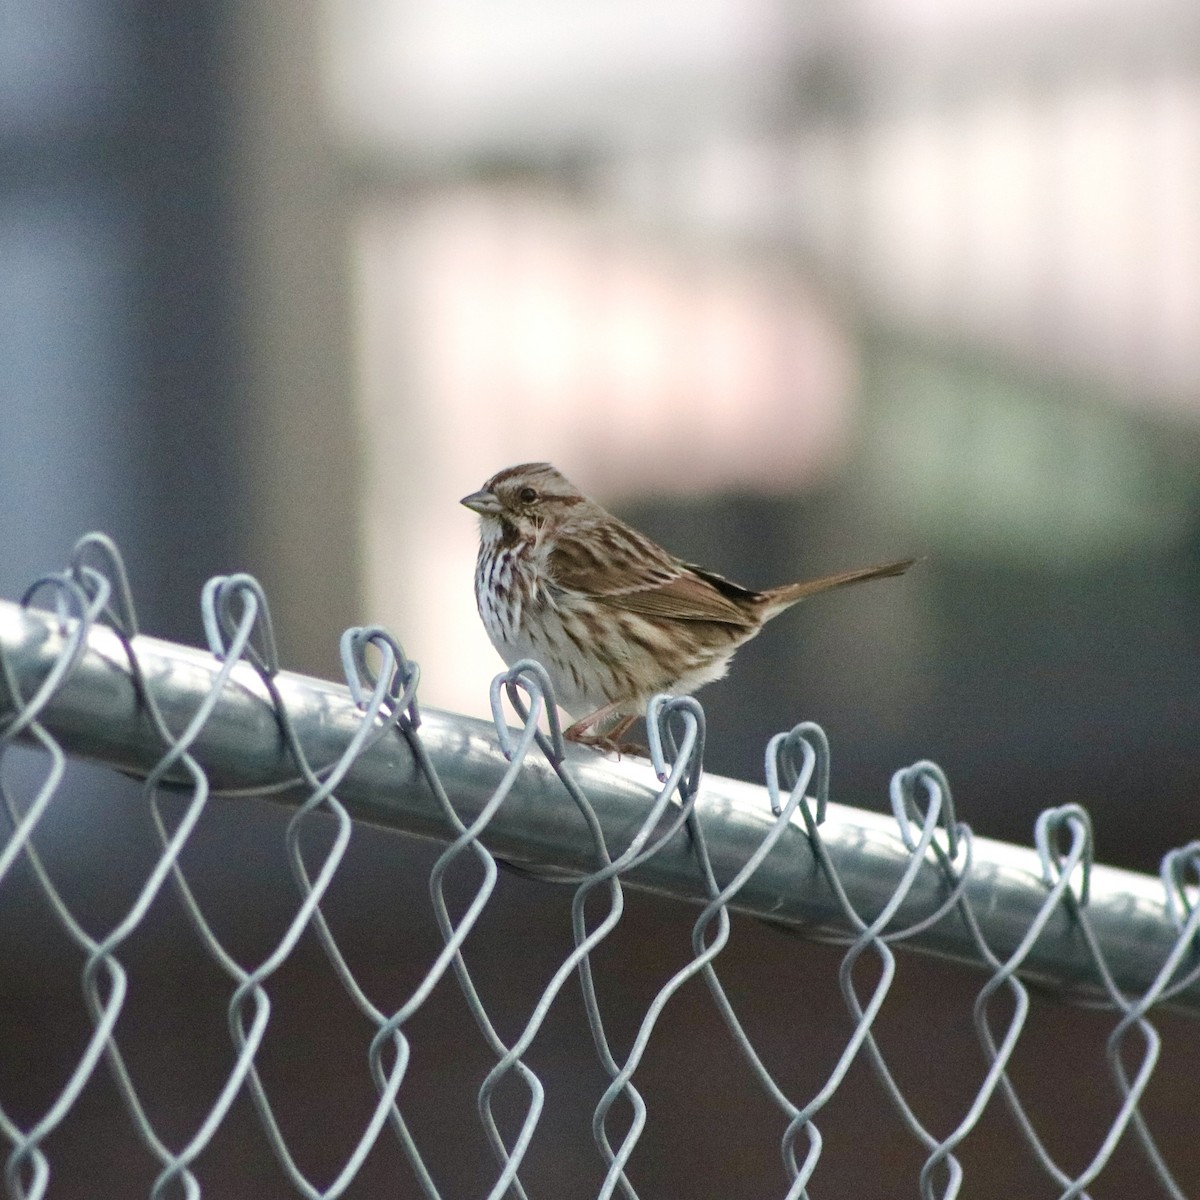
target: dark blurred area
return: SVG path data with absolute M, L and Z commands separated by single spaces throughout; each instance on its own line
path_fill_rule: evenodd
M 913 553 L 909 576 L 805 603 L 740 652 L 729 678 L 705 691 L 710 770 L 758 780 L 769 735 L 811 717 L 831 735 L 835 799 L 880 809 L 895 768 L 930 757 L 947 769 L 961 817 L 980 833 L 1027 844 L 1039 810 L 1076 800 L 1092 812 L 1100 860 L 1144 871 L 1195 835 L 1200 733 L 1200 302 L 1200 168 L 1182 152 L 1200 132 L 1194 8 L 1160 2 L 1153 20 L 1115 3 L 998 20 L 992 6 L 945 35 L 889 4 L 711 10 L 702 22 L 665 11 L 666 39 L 638 5 L 590 31 L 582 12 L 524 26 L 465 4 L 457 41 L 424 4 L 155 5 L 103 0 L 8 0 L 0 24 L 0 593 L 13 600 L 91 528 L 111 532 L 125 552 L 144 632 L 197 645 L 200 586 L 210 575 L 248 569 L 267 585 L 286 666 L 332 676 L 344 625 L 384 620 L 425 667 L 431 703 L 460 706 L 497 667 L 470 612 L 471 524 L 453 502 L 507 462 L 552 456 L 581 486 L 679 554 L 756 587 Z M 780 1121 L 743 1067 L 699 983 L 676 998 L 638 1078 L 652 1115 L 631 1171 L 644 1196 L 781 1195 Z M 159 1135 L 175 1148 L 193 1135 L 233 1065 L 225 1008 L 232 993 L 167 889 L 119 956 L 131 975 L 118 1034 Z M 369 1117 L 368 1032 L 310 938 L 269 985 L 275 1007 L 261 1067 L 302 1168 L 330 1180 Z M 91 1028 L 78 985 L 82 966 L 25 863 L 0 884 L 0 1108 L 23 1128 L 40 1119 L 75 1068 Z M 840 953 L 739 921 L 720 965 L 756 1045 L 794 1099 L 816 1092 L 851 1032 L 835 979 Z M 329 899 L 329 917 L 366 992 L 394 1009 L 413 991 L 440 946 L 426 890 L 435 848 L 362 827 Z M 135 784 L 76 763 L 38 830 L 37 844 L 71 908 L 97 937 L 128 910 L 159 852 Z M 183 860 L 204 912 L 247 964 L 265 958 L 298 903 L 281 842 L 288 812 L 259 801 L 210 803 Z M 449 982 L 411 1027 L 414 1058 L 400 1101 L 444 1195 L 480 1195 L 493 1170 L 473 1095 L 493 1061 Z M 905 957 L 878 1031 L 908 1098 L 940 1130 L 959 1120 L 985 1068 L 969 1020 L 982 975 Z M 1119 1103 L 1102 1059 L 1111 1019 L 1038 997 L 1013 1072 L 1052 1151 L 1082 1167 Z M 570 986 L 529 1058 L 549 1092 L 525 1177 L 531 1196 L 590 1196 L 603 1178 L 588 1122 L 605 1084 Z M 569 946 L 569 893 L 506 875 L 467 954 L 504 1036 L 513 1036 Z M 909 1191 L 924 1156 L 862 1062 L 820 1123 L 828 1143 L 813 1189 L 867 1198 Z M 48 1142 L 52 1198 L 142 1195 L 156 1171 L 103 1065 Z M 596 975 L 616 1044 L 627 1048 L 652 995 L 689 956 L 690 909 L 635 895 Z M 1200 1062 L 1193 1024 L 1158 1013 L 1165 1050 L 1144 1110 L 1183 1186 L 1200 1177 L 1196 1141 L 1179 1122 Z M 196 1167 L 206 1196 L 293 1195 L 244 1096 Z M 971 1196 L 1056 1195 L 998 1103 L 962 1152 Z M 387 1132 L 347 1196 L 418 1195 L 411 1169 Z M 1124 1142 L 1094 1197 L 1152 1194 L 1146 1163 Z M 27 754 L 5 760 L 5 785 L 24 798 L 44 767 Z M 518 1129 L 523 1097 L 501 1096 L 504 1132 Z
M 195 639 L 194 594 L 207 576 L 245 559 L 246 543 L 235 517 L 244 507 L 239 401 L 246 389 L 237 268 L 242 243 L 231 185 L 233 99 L 221 48 L 229 13 L 224 6 L 203 3 L 187 7 L 62 0 L 48 5 L 16 3 L 5 6 L 0 50 L 0 392 L 5 436 L 0 440 L 3 594 L 15 597 L 36 575 L 59 566 L 77 535 L 101 527 L 119 539 L 137 580 L 143 621 L 164 636 Z

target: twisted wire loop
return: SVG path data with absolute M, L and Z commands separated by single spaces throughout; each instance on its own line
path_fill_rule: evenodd
M 786 1200 L 805 1195 L 806 1184 L 819 1157 L 821 1138 L 812 1121 L 801 1118 L 801 1110 L 784 1094 L 752 1045 L 713 966 L 713 959 L 727 944 L 731 930 L 727 907 L 755 873 L 792 823 L 793 814 L 806 802 L 807 790 L 816 774 L 817 810 L 807 814 L 814 828 L 824 821 L 828 802 L 829 772 L 829 747 L 823 729 L 807 721 L 773 737 L 767 746 L 765 770 L 770 808 L 775 819 L 759 846 L 725 887 L 719 889 L 698 825 L 694 832 L 710 900 L 693 927 L 693 947 L 703 965 L 705 979 L 720 1014 L 757 1081 L 788 1120 L 784 1141 L 784 1161 L 791 1178 Z M 810 1140 L 804 1167 L 797 1167 L 791 1146 L 801 1127 Z M 716 936 L 705 950 L 705 937 L 714 919 L 718 925 Z M 790 789 L 786 802 L 780 799 L 780 781 Z
M 492 1061 L 475 1096 L 479 1126 L 497 1167 L 479 1193 L 529 1200 L 522 1174 L 545 1111 L 546 1086 L 526 1061 L 566 991 L 577 978 L 591 1046 L 607 1078 L 592 1111 L 592 1136 L 604 1175 L 597 1196 L 636 1200 L 638 1146 L 653 1114 L 634 1081 L 673 997 L 691 980 L 701 980 L 746 1069 L 778 1115 L 785 1200 L 800 1200 L 821 1163 L 826 1109 L 860 1054 L 925 1158 L 916 1184 L 924 1200 L 958 1197 L 965 1177 L 958 1154 L 997 1094 L 1037 1165 L 1062 1197 L 1085 1197 L 1127 1135 L 1169 1197 L 1186 1195 L 1139 1107 L 1162 1052 L 1150 1013 L 1167 1002 L 1195 1004 L 1200 975 L 1200 841 L 1169 851 L 1162 860 L 1156 909 L 1138 894 L 1159 935 L 1153 956 L 1133 972 L 1112 958 L 1130 939 L 1111 935 L 1112 905 L 1098 910 L 1091 821 L 1077 804 L 1049 809 L 1038 820 L 1024 860 L 1022 932 L 1016 938 L 989 919 L 996 891 L 979 862 L 994 852 L 956 817 L 949 783 L 937 765 L 923 760 L 892 775 L 890 819 L 858 813 L 889 846 L 887 890 L 865 890 L 830 803 L 831 751 L 822 728 L 807 721 L 773 737 L 765 748 L 764 786 L 741 812 L 754 840 L 746 849 L 706 799 L 704 710 L 692 697 L 655 696 L 647 716 L 651 784 L 638 775 L 636 811 L 601 794 L 606 767 L 598 755 L 567 752 L 550 679 L 539 663 L 525 659 L 495 677 L 490 689 L 493 776 L 479 797 L 446 784 L 454 768 L 437 734 L 451 718 L 418 708 L 419 669 L 396 639 L 378 625 L 348 629 L 340 640 L 346 737 L 318 740 L 296 706 L 298 680 L 281 671 L 266 595 L 249 575 L 217 576 L 202 589 L 201 617 L 211 659 L 185 707 L 146 666 L 155 652 L 142 637 L 124 565 L 112 539 L 93 533 L 78 542 L 66 570 L 36 579 L 21 599 L 22 613 L 38 604 L 51 657 L 34 672 L 0 635 L 0 803 L 8 828 L 0 847 L 0 887 L 22 861 L 61 930 L 83 956 L 82 986 L 90 1030 L 67 1078 L 37 1116 L 21 1122 L 0 1102 L 6 1194 L 24 1200 L 47 1196 L 52 1174 L 46 1139 L 69 1123 L 80 1096 L 103 1060 L 130 1121 L 156 1167 L 151 1198 L 200 1197 L 196 1167 L 240 1095 L 247 1095 L 276 1161 L 297 1195 L 328 1200 L 344 1194 L 389 1129 L 427 1200 L 443 1197 L 403 1112 L 422 1099 L 403 1090 L 412 1056 L 412 1022 L 444 980 L 454 980 Z M 70 910 L 36 845 L 47 812 L 64 781 L 74 729 L 55 709 L 88 665 L 90 644 L 98 636 L 113 639 L 141 729 L 154 742 L 138 778 L 158 853 L 134 899 L 106 932 L 92 931 Z M 383 1003 L 367 995 L 321 910 L 351 840 L 363 766 L 402 751 L 425 808 L 413 831 L 439 830 L 445 845 L 429 872 L 429 897 L 441 943 L 408 996 Z M 234 1060 L 189 1133 L 169 1146 L 140 1091 L 116 1034 L 129 992 L 124 948 L 169 882 L 200 945 L 228 980 L 227 1022 Z M 322 1183 L 305 1173 L 298 1137 L 286 1137 L 257 1058 L 271 1020 L 271 985 L 306 933 L 315 938 L 333 974 L 371 1030 L 364 1057 L 374 1102 L 355 1143 Z M 807 906 L 822 939 L 844 945 L 837 981 L 853 1027 L 835 1063 L 812 1096 L 788 1096 L 759 1050 L 717 972 L 734 930 L 731 907 L 775 919 L 800 858 Z M 1104 1050 L 1114 1089 L 1112 1119 L 1088 1162 L 1074 1173 L 1055 1161 L 1007 1070 L 1032 1012 L 1023 973 L 1045 977 L 1050 938 L 1079 950 L 1069 979 L 1090 981 L 1090 991 L 1071 998 L 1115 1014 Z M 947 945 L 986 972 L 971 1010 L 984 1064 L 973 1095 L 949 1132 L 936 1133 L 919 1117 L 874 1030 L 897 974 L 897 946 Z M 285 927 L 253 964 L 239 962 L 211 925 L 181 863 L 183 850 L 215 798 L 275 796 L 294 806 L 282 838 L 297 898 Z M 571 949 L 544 982 L 521 1028 L 507 1041 L 495 1027 L 467 961 L 502 868 L 570 888 Z M 687 962 L 660 985 L 624 1052 L 610 1041 L 596 986 L 595 953 L 623 919 L 627 886 L 639 887 L 666 862 L 674 890 L 698 902 Z M 248 678 L 267 711 L 280 773 L 210 782 L 205 747 L 233 698 L 246 696 Z M 525 853 L 509 829 L 535 785 L 539 805 L 562 803 L 580 815 L 559 862 L 542 845 Z M 37 750 L 38 773 L 21 798 L 1 768 L 18 743 Z M 520 1111 L 514 1133 L 503 1134 L 494 1110 L 501 1094 Z M 446 889 L 453 880 L 461 913 L 452 917 Z M 863 991 L 864 957 L 875 983 Z
M 49 756 L 49 766 L 25 812 L 21 812 L 0 771 L 0 798 L 13 831 L 0 856 L 0 884 L 19 856 L 27 860 L 55 916 L 75 944 L 88 956 L 88 967 L 103 962 L 109 989 L 107 999 L 100 999 L 96 969 L 90 970 L 88 999 L 95 1021 L 94 1029 L 73 1072 L 40 1118 L 23 1130 L 0 1105 L 0 1131 L 12 1148 L 5 1161 L 5 1183 L 10 1196 L 40 1200 L 48 1186 L 51 1168 L 40 1144 L 63 1122 L 92 1075 L 123 1006 L 128 977 L 115 959 L 98 956 L 100 945 L 78 924 L 56 889 L 31 839 L 65 773 L 66 756 L 60 744 L 38 720 L 56 691 L 76 667 L 86 647 L 88 633 L 110 600 L 106 578 L 94 571 L 85 576 L 90 592 L 76 574 L 67 571 L 38 579 L 21 598 L 26 607 L 40 594 L 48 592 L 65 639 L 43 684 L 26 697 L 7 657 L 0 651 L 0 669 L 14 711 L 0 729 L 0 761 L 22 733 L 27 733 Z
M 942 817 L 945 794 L 934 782 L 928 808 L 921 823 L 919 837 L 913 838 L 906 819 L 900 822 L 908 861 L 888 903 L 870 921 L 859 914 L 847 893 L 821 836 L 818 819 L 827 796 L 818 796 L 818 811 L 815 815 L 803 797 L 798 803 L 815 857 L 850 927 L 858 931 L 839 967 L 839 984 L 854 1023 L 854 1032 L 825 1083 L 805 1105 L 795 1111 L 784 1134 L 782 1146 L 785 1165 L 793 1181 L 789 1196 L 803 1196 L 819 1161 L 822 1141 L 813 1118 L 829 1103 L 864 1044 L 891 1099 L 914 1134 L 926 1142 L 933 1141 L 912 1112 L 887 1068 L 871 1030 L 893 981 L 897 964 L 884 933 L 914 884 Z M 864 1006 L 853 983 L 854 966 L 869 949 L 879 961 L 880 973 L 869 1002 Z M 929 764 L 920 764 L 893 777 L 893 804 L 900 796 L 908 807 L 912 807 L 912 783 Z M 823 737 L 817 741 L 823 764 L 821 771 L 822 787 L 828 788 L 828 747 Z M 808 1138 L 808 1151 L 802 1164 L 797 1161 L 796 1140 L 802 1130 Z

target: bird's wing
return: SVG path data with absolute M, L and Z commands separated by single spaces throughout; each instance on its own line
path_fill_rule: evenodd
M 597 598 L 601 603 L 648 616 L 657 616 L 681 620 L 712 621 L 750 629 L 758 623 L 753 618 L 720 593 L 705 579 L 698 575 L 684 573 L 665 584 L 633 592 Z
M 735 597 L 746 601 L 758 595 L 720 577 L 679 561 L 629 527 L 609 528 L 595 539 L 559 538 L 548 560 L 552 583 L 565 591 L 577 593 L 606 606 L 649 616 L 684 620 L 711 621 L 748 628 L 757 624 L 756 618 L 735 602 Z

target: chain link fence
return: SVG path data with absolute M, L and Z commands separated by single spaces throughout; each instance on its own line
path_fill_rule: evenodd
M 0 781 L 7 824 L 0 852 L 0 949 L 10 967 L 25 960 L 11 948 L 37 909 L 68 948 L 81 978 L 86 1022 L 48 1021 L 58 1054 L 29 1050 L 16 996 L 56 1013 L 72 1007 L 51 981 L 8 975 L 0 1057 L 0 1117 L 7 1196 L 389 1195 L 430 1197 L 735 1195 L 707 1166 L 697 1111 L 711 1103 L 735 1137 L 717 1153 L 759 1195 L 1085 1195 L 1130 1194 L 1124 1160 L 1135 1160 L 1143 1188 L 1181 1198 L 1199 1171 L 1187 1055 L 1196 1041 L 1184 1013 L 1200 1008 L 1200 841 L 1165 854 L 1160 880 L 1092 864 L 1089 815 L 1075 804 L 1044 811 L 1031 850 L 978 838 L 956 817 L 945 775 L 928 761 L 895 773 L 889 817 L 830 803 L 830 747 L 810 722 L 770 739 L 764 788 L 703 775 L 704 712 L 693 699 L 657 698 L 648 717 L 649 763 L 564 746 L 545 673 L 529 662 L 498 676 L 491 690 L 494 725 L 418 708 L 418 668 L 381 628 L 350 629 L 343 637 L 344 687 L 280 671 L 264 594 L 249 576 L 216 577 L 201 595 L 207 653 L 140 636 L 122 561 L 110 540 L 94 534 L 80 541 L 68 570 L 35 581 L 19 604 L 0 603 Z M 67 805 L 69 755 L 139 781 L 127 819 L 148 818 L 155 850 L 120 902 L 80 904 L 74 877 L 106 866 L 43 849 L 56 807 Z M 436 937 L 396 975 L 347 948 L 364 927 L 429 918 L 378 893 L 337 905 L 336 882 L 353 874 L 352 841 L 378 825 L 409 835 L 388 842 L 437 849 L 403 858 L 427 882 Z M 227 1019 L 226 1049 L 182 1066 L 154 1039 L 172 1005 L 137 1003 L 182 953 L 203 956 L 209 984 L 181 987 L 180 1006 L 220 1003 Z M 230 895 L 212 889 L 231 856 L 253 859 L 253 836 L 206 872 L 189 864 L 201 819 L 227 825 L 273 808 L 263 798 L 289 806 L 280 834 L 294 885 L 286 889 L 251 862 Z M 307 1027 L 357 1047 L 334 1077 L 305 1069 L 321 1052 L 276 1034 L 304 946 L 314 946 L 345 1002 Z M 794 957 L 836 974 L 841 1020 L 825 995 L 788 995 L 787 1047 L 728 962 L 734 934 L 770 955 L 758 978 L 783 984 Z M 1108 1076 L 1068 1060 L 1048 1065 L 1066 1102 L 1033 1111 L 1017 1048 L 1063 1016 L 1093 1029 L 1092 1051 Z M 649 891 L 652 907 L 692 901 L 689 946 L 642 947 L 654 987 L 611 950 L 633 899 Z M 917 1053 L 937 1065 L 923 1091 L 895 1066 L 897 1042 L 880 1034 L 904 964 L 916 983 Z M 937 1046 L 938 1023 L 953 1023 L 933 958 L 895 955 L 904 946 L 966 965 L 972 1038 Z M 497 924 L 506 883 L 562 897 L 556 927 Z M 531 945 L 547 968 L 515 1010 L 492 999 Z M 858 1106 L 863 1095 L 892 1113 L 908 1151 L 889 1159 Z M 825 1155 L 824 1134 L 848 1123 L 830 1142 L 869 1162 L 878 1187 L 848 1191 L 846 1165 Z M 284 914 L 268 944 L 247 952 L 240 919 L 259 906 Z M 1068 1146 L 1059 1129 L 1087 1091 L 1101 1120 Z M 456 1108 L 437 1131 L 439 1081 L 473 1093 L 474 1117 Z M 591 1143 L 567 1144 L 560 1112 L 571 1104 L 590 1113 Z M 470 1160 L 466 1185 L 437 1146 L 475 1142 L 491 1152 Z M 249 1126 L 251 1148 L 213 1185 L 205 1172 Z M 86 1184 L 58 1187 L 55 1152 L 88 1162 Z M 679 1159 L 672 1194 L 642 1165 L 658 1154 Z M 437 1021 L 450 1010 L 468 1013 L 470 1027 L 445 1038 Z M 1184 1029 L 1184 1050 L 1162 1057 L 1162 1024 Z M 330 1123 L 349 1112 L 355 1137 L 339 1149 Z M 1151 1119 L 1148 1088 L 1166 1074 L 1166 1098 Z M 1005 1123 L 1009 1150 L 1000 1158 L 987 1124 Z M 779 1147 L 773 1167 L 759 1162 L 766 1133 Z M 838 1045 L 827 1056 L 815 1031 L 823 1020 Z M 654 1054 L 663 1044 L 688 1048 L 664 1065 Z M 147 931 L 172 918 L 169 948 Z M 755 1128 L 754 1155 L 741 1132 L 743 1108 Z

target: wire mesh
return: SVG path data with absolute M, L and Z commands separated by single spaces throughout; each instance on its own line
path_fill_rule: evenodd
M 965 1188 L 964 1147 L 995 1100 L 1005 1109 L 1050 1195 L 1089 1196 L 1122 1144 L 1133 1147 L 1165 1196 L 1186 1195 L 1142 1108 L 1162 1048 L 1153 1010 L 1200 1006 L 1199 841 L 1166 853 L 1159 881 L 1093 864 L 1091 820 L 1077 804 L 1047 809 L 1037 823 L 1032 851 L 986 841 L 957 819 L 945 774 L 929 761 L 896 772 L 890 784 L 891 819 L 830 804 L 830 748 L 820 727 L 804 722 L 768 742 L 763 789 L 703 776 L 704 711 L 693 698 L 656 697 L 647 718 L 650 767 L 564 746 L 549 683 L 538 663 L 521 662 L 492 683 L 492 726 L 418 708 L 419 672 L 394 638 L 378 627 L 348 629 L 342 640 L 345 688 L 281 672 L 263 590 L 247 575 L 213 578 L 200 597 L 207 654 L 141 637 L 121 556 L 105 536 L 82 538 L 67 569 L 35 581 L 18 604 L 0 605 L 0 791 L 9 829 L 0 849 L 0 897 L 21 869 L 80 958 L 89 1033 L 69 1069 L 33 1112 L 0 1094 L 6 1194 L 26 1200 L 53 1194 L 54 1139 L 80 1117 L 85 1092 L 105 1072 L 154 1172 L 148 1195 L 200 1197 L 203 1160 L 226 1125 L 251 1113 L 294 1194 L 330 1198 L 349 1194 L 383 1139 L 400 1147 L 418 1195 L 447 1198 L 410 1119 L 422 1098 L 404 1090 L 421 1016 L 456 988 L 492 1063 L 477 1082 L 476 1115 L 495 1167 L 472 1193 L 492 1199 L 530 1196 L 522 1172 L 547 1119 L 546 1080 L 531 1064 L 573 988 L 605 1083 L 593 1100 L 591 1128 L 603 1180 L 586 1194 L 638 1198 L 638 1152 L 652 1115 L 637 1081 L 674 1000 L 692 980 L 704 985 L 725 1035 L 773 1114 L 780 1155 L 777 1196 L 804 1197 L 821 1177 L 824 1120 L 855 1065 L 866 1063 L 922 1159 L 917 1175 L 880 1191 L 952 1198 Z M 303 1142 L 321 1137 L 321 1125 L 286 1133 L 262 1067 L 275 985 L 304 937 L 315 938 L 336 980 L 370 1031 L 364 1059 L 374 1098 L 351 1149 L 321 1183 L 301 1164 Z M 232 1062 L 189 1130 L 152 1103 L 124 1048 L 133 938 L 171 893 L 197 944 L 223 976 Z M 841 946 L 837 978 L 850 1032 L 816 1090 L 797 1095 L 748 1027 L 718 966 L 739 909 Z M 357 817 L 443 842 L 427 879 L 440 947 L 404 996 L 370 995 L 325 914 L 331 887 L 345 863 Z M 897 945 L 951 955 L 983 972 L 971 1013 L 984 1067 L 964 1109 L 936 1129 L 918 1114 L 875 1031 L 897 976 Z M 39 831 L 61 792 L 69 754 L 136 776 L 157 851 L 124 911 L 96 934 L 38 847 Z M 264 798 L 293 805 L 283 838 L 296 894 L 281 933 L 251 962 L 214 925 L 182 858 L 203 813 L 212 806 Z M 1081 1165 L 1070 1166 L 1024 1100 L 1010 1068 L 1032 1013 L 1029 977 L 1108 1015 L 1105 1056 L 1113 1087 L 1103 1132 Z M 486 939 L 531 937 L 529 929 L 482 932 L 503 866 L 570 889 L 570 945 L 515 1031 L 495 1019 L 471 962 Z M 614 1036 L 596 975 L 614 969 L 601 948 L 622 922 L 629 886 L 697 901 L 689 959 L 660 984 L 629 1035 Z M 37 772 L 7 770 L 6 759 L 35 747 Z M 808 943 L 789 938 L 779 945 L 800 954 Z M 465 894 L 463 864 L 474 864 Z

